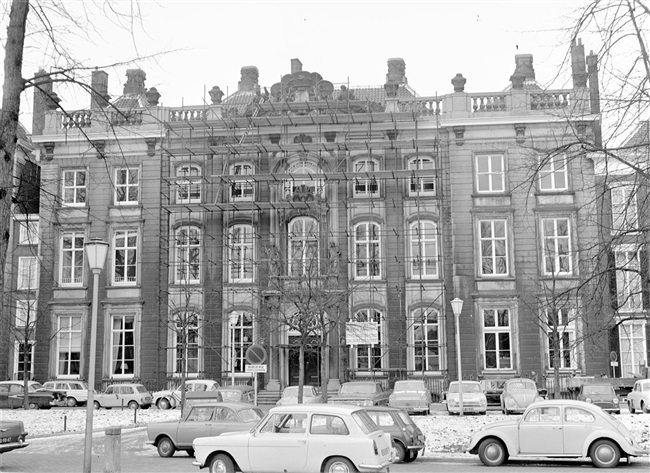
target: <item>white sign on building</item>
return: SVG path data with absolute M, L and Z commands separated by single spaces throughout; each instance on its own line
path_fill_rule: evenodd
M 346 322 L 346 343 L 349 345 L 374 345 L 379 343 L 378 334 L 378 324 L 374 322 Z

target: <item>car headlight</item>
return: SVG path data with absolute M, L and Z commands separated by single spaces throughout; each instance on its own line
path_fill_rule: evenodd
M 506 399 L 506 403 L 508 406 L 512 406 L 516 405 L 515 399 L 511 397 L 507 397 Z
M 481 406 L 485 406 L 487 405 L 487 401 L 486 398 L 481 398 L 479 402 L 479 403 Z
M 617 404 L 619 403 L 619 399 L 618 398 L 614 398 L 612 402 L 614 403 L 612 404 Z
M 365 406 L 372 406 L 373 404 L 374 403 L 370 400 L 367 400 L 363 401 L 362 405 Z
M 456 406 L 458 403 L 459 402 L 455 399 L 448 399 L 448 404 L 452 406 Z
M 592 402 L 591 398 L 587 398 L 586 397 L 585 402 L 589 403 L 593 403 Z

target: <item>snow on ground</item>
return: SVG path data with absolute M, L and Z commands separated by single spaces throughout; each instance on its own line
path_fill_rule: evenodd
M 519 417 L 513 416 L 507 417 L 499 413 L 491 412 L 487 415 L 450 416 L 444 411 L 435 411 L 429 416 L 412 416 L 415 422 L 425 434 L 427 447 L 424 454 L 457 453 L 462 452 L 462 447 L 469 439 L 474 431 L 487 424 Z M 54 408 L 50 410 L 0 410 L 0 420 L 22 420 L 30 438 L 66 433 L 80 433 L 85 431 L 86 419 L 86 408 Z M 180 411 L 176 409 L 170 410 L 160 410 L 154 408 L 145 410 L 114 409 L 110 410 L 102 409 L 94 411 L 93 430 L 102 431 L 107 427 L 119 426 L 123 428 L 142 426 L 152 422 L 176 420 L 180 419 Z M 645 449 L 650 449 L 650 414 L 627 414 L 615 415 L 633 434 L 639 445 Z

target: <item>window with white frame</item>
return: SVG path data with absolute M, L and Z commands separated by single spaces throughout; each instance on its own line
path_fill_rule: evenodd
M 20 228 L 19 229 L 19 245 L 37 245 L 39 242 L 39 220 L 30 220 L 28 221 L 19 221 Z
M 379 186 L 374 173 L 379 170 L 379 165 L 374 159 L 360 159 L 354 162 L 354 173 L 365 173 L 365 177 L 356 177 L 354 183 L 354 195 L 360 197 L 365 197 L 374 196 L 379 194 Z
M 644 367 L 648 366 L 647 358 L 646 321 L 642 320 L 629 320 L 619 324 L 619 342 L 621 358 L 621 377 L 626 378 L 638 377 L 642 375 Z
M 547 336 L 547 359 L 549 368 L 552 369 L 556 366 L 556 358 L 559 369 L 572 369 L 577 366 L 576 353 L 576 339 L 574 313 L 573 309 L 564 308 L 554 310 L 545 309 Z
M 288 266 L 288 274 L 297 277 L 305 275 L 309 275 L 314 276 L 318 274 L 320 261 L 319 254 L 319 247 L 318 243 L 319 229 L 318 221 L 314 218 L 310 217 L 297 217 L 290 221 L 288 228 L 288 251 L 289 255 Z
M 612 224 L 612 234 L 616 234 L 634 231 L 638 230 L 638 220 L 637 197 L 635 186 L 630 183 L 620 182 L 613 185 L 610 190 L 611 198 Z
M 37 301 L 34 299 L 22 299 L 16 301 L 16 318 L 15 325 L 21 332 L 29 325 L 29 329 L 33 328 L 37 318 Z
M 128 168 L 120 168 L 115 170 L 115 203 L 118 205 L 126 205 L 137 204 L 139 200 L 139 167 L 130 167 Z
M 539 186 L 541 191 L 563 191 L 568 189 L 568 184 L 567 161 L 565 155 L 554 155 L 541 158 L 541 166 L 539 170 Z
M 84 249 L 85 235 L 81 232 L 67 232 L 62 234 L 61 239 L 61 277 L 60 282 L 62 286 L 79 286 L 83 284 Z
M 354 225 L 354 272 L 355 279 L 374 278 L 381 278 L 381 271 L 380 228 L 378 224 L 371 222 L 365 222 Z
M 111 314 L 111 325 L 110 366 L 110 371 L 112 376 L 119 376 L 131 377 L 135 374 L 136 362 L 135 351 L 136 329 L 136 318 L 135 314 Z
M 175 184 L 176 190 L 176 203 L 201 203 L 201 169 L 199 165 L 185 164 L 183 165 L 179 165 L 176 169 L 176 180 Z
M 434 278 L 438 277 L 438 230 L 435 222 L 424 220 L 413 222 L 409 226 L 411 270 L 411 278 Z
M 413 338 L 413 367 L 416 372 L 429 371 L 437 371 L 441 369 L 440 348 L 440 339 L 439 312 L 434 309 L 425 309 L 419 308 L 411 312 L 411 323 Z
M 513 368 L 512 362 L 511 325 L 512 324 L 510 308 L 484 308 L 481 310 L 482 320 L 483 342 L 483 357 L 485 361 L 485 369 L 492 369 L 496 370 Z
M 366 371 L 381 370 L 383 365 L 382 346 L 382 313 L 376 309 L 369 308 L 359 310 L 354 313 L 350 321 L 363 324 L 364 329 L 371 333 L 368 338 L 372 338 L 374 343 L 364 344 L 351 345 L 351 358 L 353 368 L 359 371 Z
M 480 274 L 483 276 L 501 276 L 509 274 L 508 247 L 508 228 L 506 219 L 493 219 L 489 220 L 478 220 L 479 232 L 479 240 L 481 259 Z
M 17 289 L 22 290 L 34 290 L 38 288 L 39 282 L 39 262 L 37 257 L 20 257 L 18 260 Z
M 423 156 L 410 159 L 408 164 L 411 174 L 409 190 L 409 194 L 412 196 L 430 196 L 436 194 L 436 179 L 434 175 L 426 176 L 421 176 L 419 171 L 426 170 L 431 170 L 435 169 L 435 160 L 431 157 Z
M 200 282 L 201 256 L 201 231 L 198 227 L 192 226 L 183 226 L 175 230 L 175 248 L 174 257 L 175 275 L 174 279 L 176 283 L 191 283 L 195 284 Z
M 227 252 L 228 250 L 228 272 L 231 282 L 251 282 L 253 279 L 253 273 L 255 257 L 254 254 L 254 230 L 252 225 L 234 225 L 229 231 Z
M 80 372 L 82 332 L 82 317 L 79 315 L 57 315 L 57 322 L 56 340 L 57 352 L 57 377 L 63 377 L 78 376 Z
M 87 196 L 87 174 L 85 170 L 64 170 L 62 178 L 63 182 L 62 193 L 62 200 L 64 205 L 73 206 L 81 206 L 85 205 Z
M 569 275 L 573 272 L 571 248 L 571 224 L 569 218 L 541 218 L 544 267 L 544 274 L 551 275 Z
M 184 373 L 187 375 L 198 375 L 200 370 L 199 349 L 199 319 L 197 314 L 193 312 L 183 312 L 175 314 L 172 335 L 172 347 L 174 374 L 177 375 Z
M 616 278 L 616 286 L 617 308 L 619 312 L 626 312 L 641 311 L 643 307 L 642 279 L 639 255 L 638 251 L 634 247 L 628 248 L 618 248 L 614 251 L 616 268 L 615 272 Z
M 23 342 L 16 341 L 14 348 L 15 349 L 14 356 L 14 367 L 15 379 L 22 380 L 24 379 L 24 374 L 28 373 L 28 379 L 33 379 L 34 375 L 34 367 L 33 363 L 35 350 L 35 341 L 30 341 L 26 344 Z
M 478 193 L 501 193 L 505 191 L 505 172 L 504 155 L 500 154 L 490 154 L 488 155 L 476 155 L 476 188 Z
M 229 372 L 232 372 L 234 363 L 234 373 L 244 373 L 246 363 L 246 350 L 253 344 L 254 328 L 254 318 L 252 313 L 245 311 L 235 311 L 230 314 L 228 329 L 228 338 L 229 354 L 228 358 L 230 361 Z
M 119 284 L 137 284 L 137 270 L 138 234 L 138 230 L 117 230 L 114 234 L 114 283 Z
M 314 200 L 319 197 L 323 197 L 323 192 L 324 188 L 323 179 L 315 179 L 311 176 L 322 174 L 322 171 L 318 165 L 309 161 L 301 161 L 291 165 L 286 172 L 292 176 L 284 182 L 284 195 L 287 200 L 310 201 Z
M 252 177 L 254 169 L 252 164 L 248 163 L 237 163 L 230 166 L 230 173 L 232 181 L 231 186 L 231 196 L 234 201 L 250 201 L 254 199 L 254 187 Z

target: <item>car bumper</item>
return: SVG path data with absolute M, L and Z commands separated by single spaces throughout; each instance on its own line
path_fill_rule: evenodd
M 429 410 L 429 405 L 425 404 L 411 403 L 389 403 L 389 407 L 393 407 L 401 409 L 407 412 L 407 413 L 426 412 Z
M 389 473 L 389 465 L 393 464 L 392 460 L 387 462 L 376 464 L 359 464 L 358 469 L 360 473 L 367 472 L 384 472 Z
M 29 445 L 29 443 L 25 442 L 8 442 L 10 443 L 6 443 L 0 444 L 0 453 L 3 453 L 8 452 L 12 450 L 23 448 Z
M 463 413 L 485 413 L 487 410 L 487 406 L 463 406 Z M 447 410 L 451 413 L 458 413 L 461 411 L 460 410 L 459 406 L 454 406 L 452 407 L 448 405 Z

